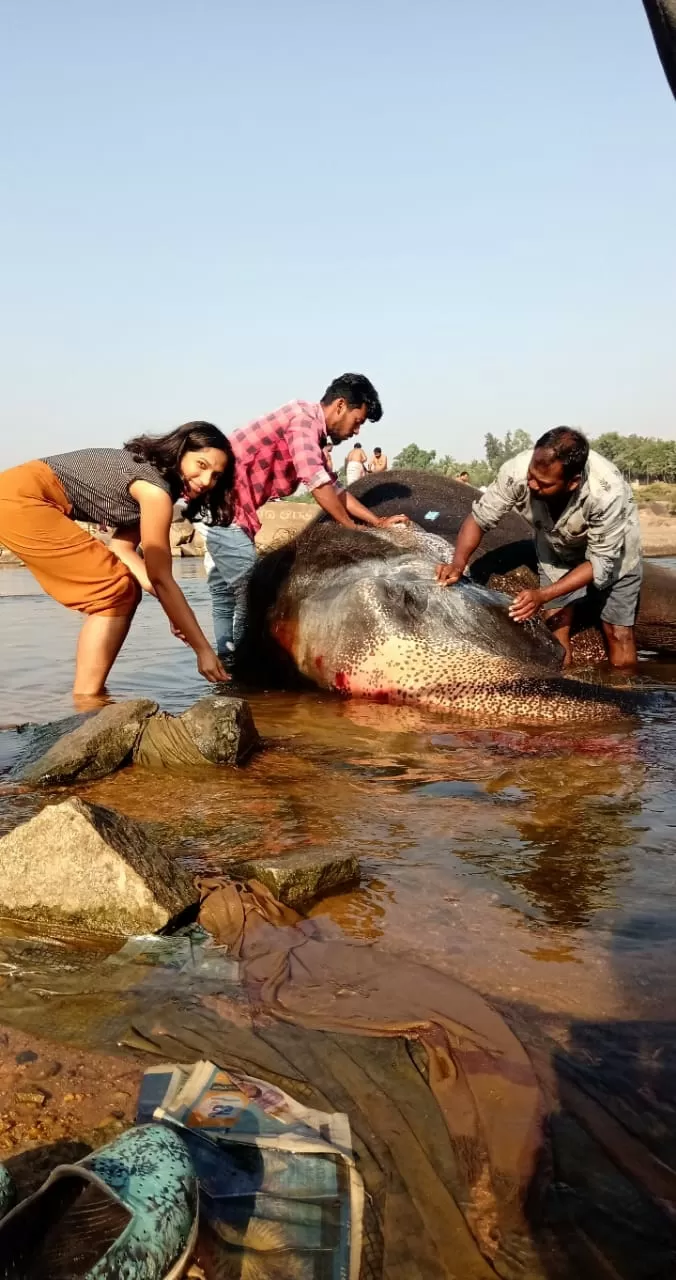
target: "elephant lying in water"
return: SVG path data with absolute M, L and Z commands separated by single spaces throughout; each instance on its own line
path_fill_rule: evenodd
M 247 628 L 236 655 L 236 673 L 246 680 L 286 687 L 308 683 L 353 697 L 442 708 L 473 718 L 542 721 L 606 720 L 619 714 L 624 704 L 616 693 L 559 675 L 564 652 L 539 620 L 521 626 L 508 617 L 506 597 L 468 581 L 444 589 L 435 582 L 435 563 L 450 556 L 450 543 L 419 531 L 402 529 L 363 531 L 317 521 L 291 543 L 260 558 L 249 582 Z

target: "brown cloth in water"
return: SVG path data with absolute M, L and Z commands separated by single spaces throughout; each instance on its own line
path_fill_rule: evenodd
M 523 1241 L 529 1236 L 524 1217 L 525 1200 L 534 1178 L 542 1138 L 543 1100 L 528 1055 L 501 1017 L 478 995 L 454 979 L 418 964 L 396 961 L 371 947 L 322 936 L 315 921 L 301 918 L 255 881 L 244 886 L 215 877 L 200 881 L 200 924 L 242 961 L 249 998 L 277 1018 L 311 1028 L 370 1036 L 406 1036 L 424 1044 L 429 1064 L 429 1083 L 445 1121 L 461 1171 L 459 1204 L 482 1254 L 502 1276 L 523 1275 Z
M 160 711 L 148 720 L 135 751 L 134 758 L 136 764 L 155 770 L 166 769 L 179 769 L 202 767 L 211 763 L 204 757 L 195 744 L 184 722 L 181 718 Z
M 496 1280 L 494 1275 L 549 1280 L 671 1280 L 676 1272 L 676 1025 L 673 1021 L 585 1022 L 511 1002 L 506 1013 L 535 1065 L 549 1108 L 546 1153 L 522 1231 L 501 1231 L 501 1245 L 491 1263 L 482 1256 L 459 1207 L 469 1202 L 466 1151 L 448 1128 L 428 1085 L 428 1056 L 415 1031 L 383 1035 L 313 1029 L 254 1005 L 255 984 L 219 981 L 210 989 L 175 986 L 170 1000 L 160 985 L 151 1015 L 138 1010 L 123 1043 L 169 1060 L 187 1062 L 207 1058 L 269 1080 L 312 1108 L 349 1114 L 355 1153 L 367 1189 L 362 1280 Z M 243 1280 L 242 1257 L 204 1259 L 207 1280 Z M 277 1257 L 274 1280 L 299 1280 Z M 298 918 L 273 903 L 276 917 L 288 923 Z M 400 959 L 393 954 L 385 961 L 393 975 Z M 261 1261 L 266 1280 L 274 1273 Z

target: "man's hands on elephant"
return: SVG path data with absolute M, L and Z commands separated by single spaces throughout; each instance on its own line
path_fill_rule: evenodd
M 463 575 L 464 570 L 452 564 L 444 563 L 436 565 L 436 578 L 440 585 L 445 586 L 453 585 L 458 582 Z
M 403 525 L 407 526 L 411 524 L 411 520 L 404 514 L 397 514 L 386 517 L 380 517 L 377 521 L 377 527 L 384 528 L 392 527 L 398 525 Z
M 545 602 L 542 590 L 535 588 L 521 591 L 512 601 L 509 607 L 509 614 L 512 619 L 518 622 L 524 622 L 530 620 L 538 611 Z

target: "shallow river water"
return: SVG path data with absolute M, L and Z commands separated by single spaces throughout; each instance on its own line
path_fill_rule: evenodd
M 136 817 L 170 822 L 180 832 L 181 854 L 197 868 L 219 869 L 229 858 L 305 847 L 350 848 L 360 857 L 362 886 L 321 903 L 316 912 L 330 915 L 346 934 L 432 965 L 466 982 L 503 1007 L 513 1005 L 556 1020 L 567 1036 L 591 1024 L 652 1026 L 648 1056 L 659 1052 L 659 1024 L 672 1031 L 676 1009 L 676 722 L 676 698 L 665 697 L 628 724 L 610 728 L 471 728 L 447 715 L 340 700 L 320 694 L 255 693 L 250 698 L 255 720 L 268 748 L 241 771 L 225 770 L 204 781 L 149 776 L 135 769 L 82 789 L 82 795 Z M 5 729 L 25 721 L 44 721 L 72 713 L 69 690 L 78 620 L 44 596 L 24 569 L 0 570 L 0 726 Z M 167 710 L 180 710 L 208 691 L 196 672 L 192 654 L 171 636 L 159 605 L 146 598 L 109 684 L 112 697 L 152 696 Z M 208 629 L 208 595 L 201 561 L 178 561 L 176 575 Z M 0 829 L 4 831 L 35 810 L 35 799 L 0 796 Z M 676 695 L 676 665 L 643 663 L 643 679 Z M 0 751 L 9 752 L 12 733 L 0 733 Z

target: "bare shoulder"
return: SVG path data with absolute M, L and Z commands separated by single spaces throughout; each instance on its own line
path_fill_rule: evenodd
M 134 479 L 129 486 L 129 492 L 134 499 L 139 502 L 152 502 L 173 511 L 173 502 L 169 493 L 159 485 L 144 479 Z
M 129 486 L 129 492 L 133 499 L 139 504 L 142 518 L 150 518 L 170 524 L 172 519 L 174 506 L 171 496 L 164 489 L 150 481 L 136 478 Z

